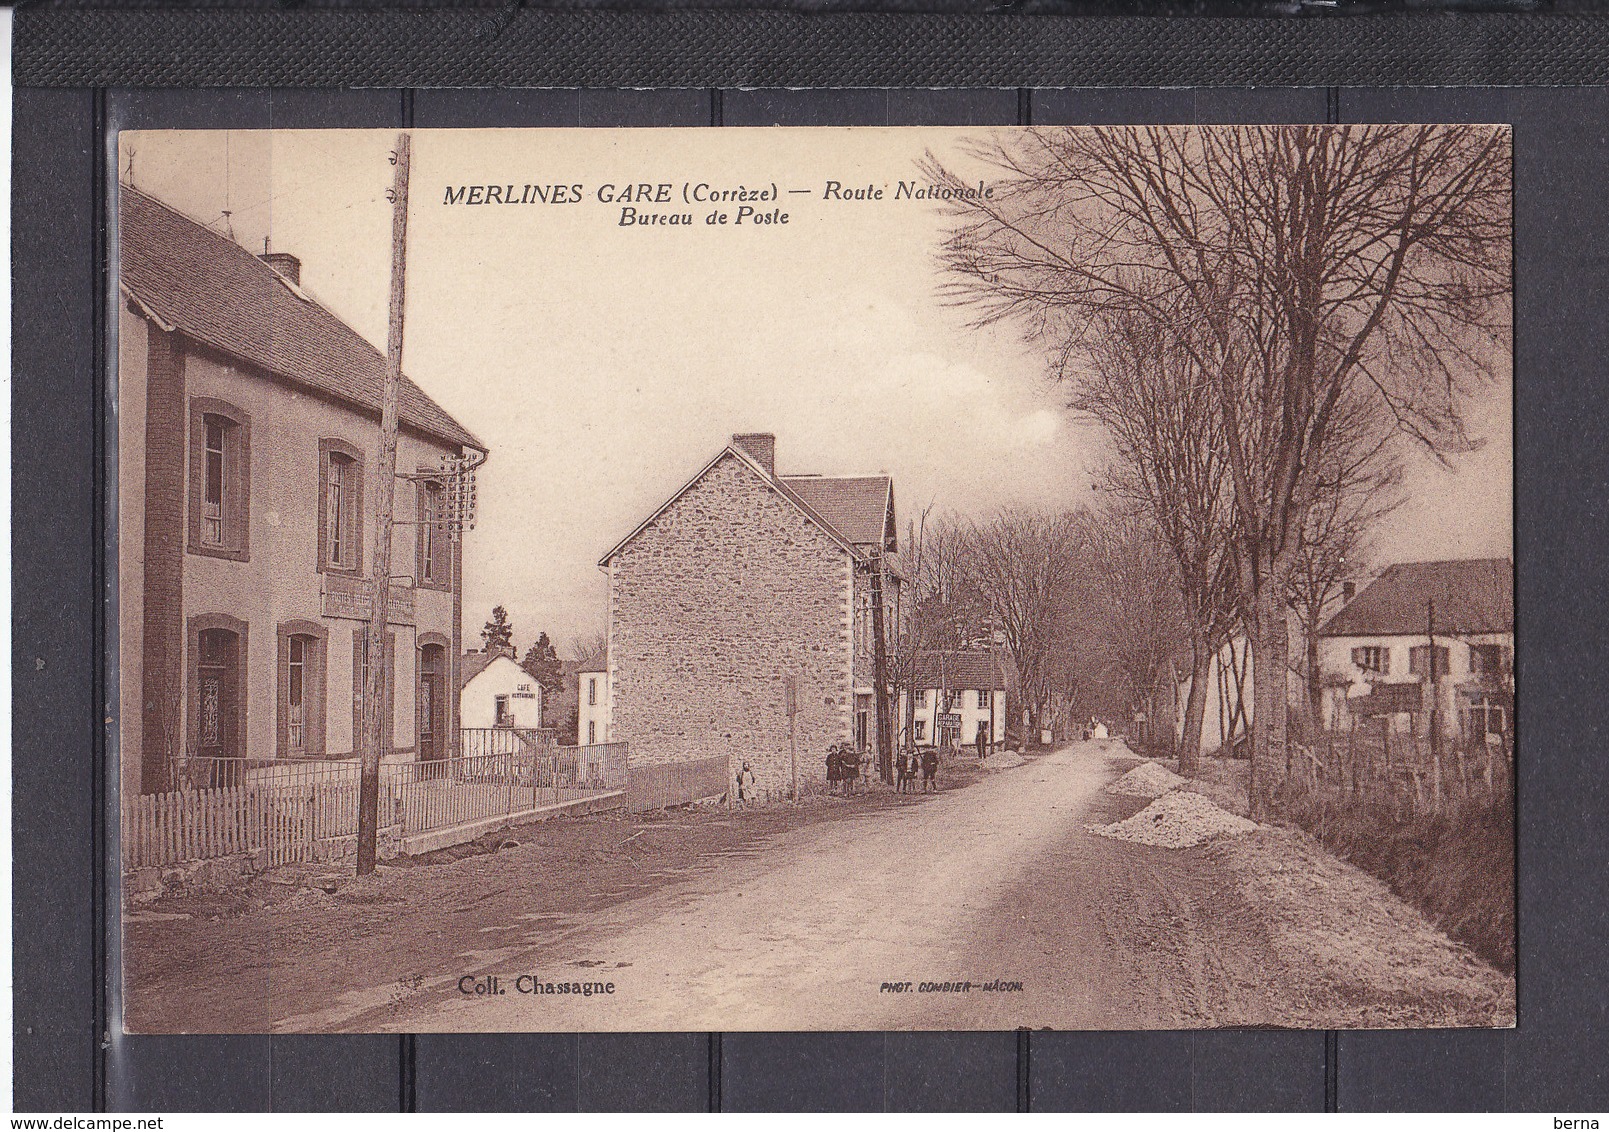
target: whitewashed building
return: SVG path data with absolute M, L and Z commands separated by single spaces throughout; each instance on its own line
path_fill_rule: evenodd
M 577 744 L 588 745 L 609 742 L 610 686 L 607 670 L 578 671 Z
M 1388 718 L 1396 730 L 1427 726 L 1431 698 L 1427 690 L 1434 663 L 1435 704 L 1445 732 L 1471 739 L 1506 736 L 1512 726 L 1514 625 L 1513 564 L 1508 558 L 1394 563 L 1319 630 L 1319 666 L 1325 678 L 1325 724 L 1332 729 L 1345 729 L 1364 718 Z
M 464 679 L 460 695 L 460 715 L 463 729 L 503 728 L 537 729 L 542 723 L 542 686 L 505 651 L 485 652 L 472 651 L 463 655 L 461 667 Z
M 955 741 L 966 745 L 975 744 L 980 728 L 991 746 L 1006 740 L 1007 710 L 1007 672 L 997 653 L 980 649 L 951 652 L 924 652 L 917 657 L 914 714 L 908 709 L 908 689 L 902 688 L 899 695 L 898 718 L 901 740 L 911 739 L 917 747 L 938 745 L 944 717 L 960 717 Z M 906 720 L 912 720 L 914 735 L 905 736 Z

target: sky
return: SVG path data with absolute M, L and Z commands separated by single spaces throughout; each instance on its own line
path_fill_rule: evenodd
M 902 529 L 924 509 L 978 516 L 1000 506 L 1059 508 L 1099 502 L 1091 488 L 1107 458 L 1099 431 L 1065 411 L 1066 391 L 1046 382 L 1042 353 L 1009 326 L 974 330 L 966 312 L 940 302 L 934 255 L 945 219 L 935 202 L 893 197 L 927 151 L 966 167 L 957 147 L 978 129 L 776 129 L 413 131 L 404 370 L 488 447 L 477 528 L 465 538 L 464 634 L 473 643 L 493 604 L 507 606 L 521 651 L 544 630 L 567 656 L 572 642 L 604 630 L 608 585 L 597 561 L 739 432 L 775 432 L 779 473 L 892 474 Z M 389 284 L 393 131 L 220 131 L 123 134 L 120 176 L 257 253 L 269 244 L 302 259 L 302 288 L 383 349 Z M 1485 444 L 1444 468 L 1422 455 L 1409 458 L 1405 503 L 1378 530 L 1376 562 L 1512 554 L 1512 382 L 1505 376 L 1469 405 L 1469 423 Z M 449 191 L 487 185 L 581 186 L 579 204 L 446 204 Z M 777 194 L 748 208 L 788 214 L 787 224 L 734 223 L 742 203 L 683 203 L 697 185 Z M 691 227 L 621 225 L 623 209 L 692 216 Z M 601 200 L 638 184 L 667 185 L 668 204 Z M 883 188 L 883 199 L 821 199 L 829 181 L 852 190 Z

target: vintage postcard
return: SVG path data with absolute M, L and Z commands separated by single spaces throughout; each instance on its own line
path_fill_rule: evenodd
M 1502 125 L 123 132 L 114 205 L 119 827 L 123 1028 L 134 1033 L 1501 1027 L 1515 1022 L 1511 133 Z

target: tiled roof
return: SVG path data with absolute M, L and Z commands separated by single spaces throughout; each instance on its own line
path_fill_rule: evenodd
M 461 658 L 460 672 L 461 676 L 461 687 L 466 685 L 478 675 L 494 660 L 500 657 L 515 659 L 508 651 L 486 652 L 476 650 L 464 653 Z
M 383 354 L 322 306 L 291 287 L 278 273 L 245 249 L 130 186 L 120 186 L 120 284 L 157 319 L 196 340 L 293 383 L 306 386 L 378 414 L 386 363 Z M 484 445 L 404 375 L 398 397 L 399 418 L 405 425 L 436 439 L 485 451 Z
M 918 654 L 916 662 L 916 679 L 918 688 L 946 687 L 952 689 L 982 688 L 989 689 L 1003 689 L 1007 687 L 1006 673 L 998 655 L 978 650 L 956 652 L 923 652 Z
M 886 476 L 827 477 L 823 476 L 781 476 L 780 481 L 791 489 L 813 510 L 829 523 L 848 541 L 857 545 L 882 545 L 892 481 Z
M 1492 558 L 1393 564 L 1318 631 L 1322 637 L 1385 636 L 1414 636 L 1426 634 L 1430 601 L 1435 601 L 1435 631 L 1442 634 L 1511 633 L 1514 625 L 1513 564 L 1509 559 Z

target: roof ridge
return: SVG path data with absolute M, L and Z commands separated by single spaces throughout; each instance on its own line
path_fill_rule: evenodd
M 194 251 L 201 256 L 216 256 L 223 272 L 249 263 L 253 271 L 264 273 L 261 280 L 283 287 L 309 313 L 307 317 L 328 323 L 330 328 L 349 341 L 341 344 L 343 350 L 356 346 L 366 354 L 370 363 L 387 364 L 385 353 L 320 300 L 298 284 L 293 291 L 288 280 L 255 253 L 169 203 L 133 185 L 119 182 L 119 223 L 121 227 L 125 204 L 153 206 L 196 233 L 199 239 Z M 179 328 L 192 339 L 244 360 L 281 381 L 316 389 L 350 402 L 366 412 L 378 412 L 378 404 L 369 404 L 359 395 L 362 379 L 354 375 L 360 389 L 345 392 L 322 384 L 310 375 L 288 372 L 272 363 L 271 359 L 250 355 L 226 340 L 218 340 L 218 327 L 204 328 L 192 324 L 194 319 L 184 318 Z M 405 372 L 401 374 L 402 385 L 462 434 L 460 438 L 445 430 L 441 422 L 431 424 L 428 413 L 422 417 L 402 406 L 401 421 L 408 427 L 452 443 L 487 451 L 487 446 Z M 156 298 L 144 285 L 129 279 L 125 266 L 129 256 L 122 246 L 124 236 L 120 227 L 118 237 L 120 245 L 119 284 L 146 306 L 174 322 L 174 295 L 157 290 L 167 301 Z M 233 267 L 221 258 L 226 254 L 232 257 Z M 125 192 L 132 200 L 123 201 Z
M 777 475 L 781 479 L 842 480 L 892 480 L 892 474 L 887 472 L 869 473 L 836 474 L 828 473 L 806 473 L 793 472 Z
M 765 484 L 773 488 L 817 525 L 856 560 L 861 559 L 854 543 L 806 502 L 780 477 L 769 473 L 743 449 L 729 443 L 720 450 L 626 536 L 614 545 L 599 561 L 599 566 L 606 566 L 610 560 L 647 528 L 700 480 L 728 454 L 733 455 Z

